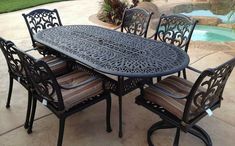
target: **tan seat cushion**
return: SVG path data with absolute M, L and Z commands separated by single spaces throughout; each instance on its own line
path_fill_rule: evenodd
M 64 60 L 58 57 L 50 55 L 46 56 L 42 58 L 39 58 L 42 60 L 46 62 L 52 71 L 52 72 L 56 74 L 56 75 L 61 73 L 67 71 L 67 62 Z
M 88 81 L 90 81 L 81 86 L 71 89 L 63 89 L 61 90 L 64 102 L 65 108 L 67 110 L 78 104 L 83 101 L 91 97 L 93 97 L 102 93 L 103 91 L 103 84 L 102 79 L 92 76 L 85 72 L 78 70 L 76 70 L 72 72 L 62 76 L 58 77 L 57 80 L 60 85 L 67 88 L 75 86 L 80 83 Z
M 153 86 L 145 88 L 144 91 L 144 98 L 163 107 L 165 109 L 174 115 L 181 119 L 182 118 L 186 102 L 186 99 L 177 99 L 173 98 L 161 93 L 158 88 L 154 88 L 154 86 Z M 159 87 L 163 88 L 172 94 L 180 97 L 184 97 L 188 95 L 193 85 L 193 83 L 184 79 L 180 78 L 176 76 L 170 76 L 162 80 L 158 83 L 156 83 Z M 206 89 L 200 88 L 200 92 L 201 91 Z
M 105 73 L 103 74 L 109 78 L 114 79 L 112 80 L 118 81 L 118 76 L 109 74 L 105 74 Z M 124 77 L 124 80 L 127 80 L 128 78 L 129 77 Z
M 40 43 L 36 42 L 35 43 L 35 48 L 41 53 L 45 51 L 45 49 L 46 49 L 48 48 L 44 45 Z

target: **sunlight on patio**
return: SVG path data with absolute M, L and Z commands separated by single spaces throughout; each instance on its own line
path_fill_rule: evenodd
M 64 146 L 147 146 L 147 132 L 150 126 L 160 120 L 160 117 L 135 103 L 135 98 L 140 94 L 140 90 L 137 89 L 123 96 L 123 138 L 118 137 L 119 128 L 118 117 L 119 113 L 118 96 L 112 94 L 112 101 L 111 120 L 112 132 L 107 134 L 106 129 L 105 121 L 106 111 L 106 102 L 102 101 L 95 105 L 73 115 L 66 119 L 63 143 Z M 8 94 L 9 78 L 8 68 L 4 56 L 1 52 L 0 55 L 0 146 L 53 146 L 57 144 L 57 139 L 59 123 L 57 117 L 46 108 L 42 104 L 38 102 L 32 134 L 28 134 L 24 126 L 27 105 L 28 93 L 20 84 L 14 81 L 14 86 L 12 94 L 11 106 L 8 110 L 5 106 Z M 0 14 L 0 37 L 12 41 L 20 48 L 24 50 L 31 49 L 32 44 L 28 30 L 21 13 L 28 13 L 35 9 L 58 9 L 63 26 L 68 25 L 92 25 L 104 27 L 109 29 L 113 29 L 117 26 L 102 22 L 95 16 L 100 10 L 100 0 L 74 0 L 72 1 L 65 1 L 47 4 L 34 7 L 13 12 Z M 235 43 L 234 22 L 228 24 L 224 23 L 218 18 L 212 18 L 208 16 L 192 16 L 199 19 L 199 25 L 206 24 L 208 28 L 203 29 L 196 27 L 195 37 L 190 42 L 188 53 L 190 60 L 189 65 L 201 71 L 206 69 L 215 67 L 235 57 Z M 220 108 L 215 110 L 212 116 L 207 116 L 198 123 L 210 136 L 214 146 L 231 146 L 235 145 L 234 134 L 235 136 L 235 97 L 234 93 L 235 85 L 235 73 L 233 70 L 228 81 L 223 94 L 223 100 Z M 198 4 L 202 7 L 205 7 L 209 0 L 152 0 L 153 4 L 157 5 L 158 10 L 155 9 L 150 24 L 148 32 L 148 36 L 152 36 L 155 31 L 161 13 L 169 14 L 176 13 L 176 11 L 182 7 L 189 9 L 193 7 L 192 5 Z M 173 143 L 176 130 L 170 129 L 168 130 L 159 130 L 153 134 L 152 139 L 155 145 L 168 146 L 172 145 Z M 201 140 L 187 133 L 181 132 L 180 145 L 185 146 L 200 146 L 205 144 Z M 199 75 L 187 69 L 187 79 L 194 83 Z M 196 38 L 196 35 L 206 35 L 208 29 L 215 33 L 209 39 L 205 38 L 201 39 Z M 141 7 L 152 10 L 156 7 L 144 3 Z M 39 56 L 38 52 L 31 55 Z M 218 30 L 211 29 L 212 25 Z M 228 37 L 222 41 L 223 37 Z M 219 36 L 214 38 L 215 34 Z M 221 26 L 223 31 L 221 32 Z

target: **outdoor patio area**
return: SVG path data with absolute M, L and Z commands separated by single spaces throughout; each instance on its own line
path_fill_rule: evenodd
M 147 131 L 151 125 L 160 120 L 160 117 L 135 103 L 135 98 L 140 94 L 139 88 L 122 97 L 123 109 L 123 138 L 118 137 L 119 128 L 118 117 L 119 113 L 118 100 L 118 96 L 112 94 L 111 124 L 112 128 L 111 133 L 106 132 L 105 118 L 106 114 L 106 102 L 102 101 L 95 105 L 79 112 L 67 118 L 65 124 L 65 128 L 63 142 L 63 146 L 147 146 Z M 57 117 L 46 108 L 38 101 L 32 134 L 28 134 L 24 126 L 27 105 L 28 93 L 20 84 L 14 81 L 11 103 L 11 107 L 8 109 L 5 107 L 8 94 L 9 78 L 8 68 L 3 54 L 0 52 L 0 142 L 0 146 L 55 146 L 57 143 L 59 124 Z M 17 47 L 26 50 L 32 48 L 32 43 L 22 13 L 28 13 L 33 10 L 41 8 L 50 9 L 57 9 L 59 13 L 63 25 L 94 25 L 114 29 L 115 26 L 106 24 L 97 20 L 93 16 L 100 10 L 100 0 L 73 0 L 54 3 L 39 6 L 9 13 L 0 14 L 0 37 L 13 41 Z M 215 110 L 212 116 L 207 116 L 198 123 L 210 136 L 214 146 L 235 146 L 235 141 L 234 137 L 235 133 L 235 71 L 233 71 L 230 76 L 224 90 L 222 103 L 221 107 Z M 202 71 L 206 69 L 215 67 L 235 57 L 235 41 L 227 42 L 218 42 L 196 41 L 192 40 L 189 45 L 188 54 L 190 58 L 190 66 Z M 156 146 L 169 146 L 173 144 L 175 134 L 176 130 L 169 129 L 167 130 L 159 130 L 152 135 L 152 140 Z M 170 8 L 179 4 L 192 3 L 193 0 L 176 0 L 172 1 L 158 0 L 152 0 L 158 7 L 161 13 L 170 13 Z M 181 132 L 180 143 L 181 146 L 200 146 L 205 144 L 201 140 L 189 134 Z M 187 69 L 187 79 L 194 82 L 199 75 Z M 153 34 L 154 30 L 150 28 L 148 36 Z M 39 56 L 36 50 L 33 55 Z

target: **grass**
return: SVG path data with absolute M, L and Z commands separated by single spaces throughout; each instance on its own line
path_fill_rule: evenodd
M 64 0 L 0 0 L 0 13 L 3 13 L 10 12 L 23 9 L 28 8 L 35 6 L 37 6 L 43 4 L 55 2 L 62 1 Z

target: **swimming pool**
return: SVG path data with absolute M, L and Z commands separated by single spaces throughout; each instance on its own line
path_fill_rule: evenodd
M 190 17 L 191 16 L 202 16 L 215 17 L 221 19 L 222 23 L 228 24 L 235 23 L 235 13 L 233 8 L 232 10 L 231 4 L 233 4 L 233 0 L 230 0 L 232 2 L 230 3 L 227 2 L 228 0 L 217 0 L 216 3 L 211 3 L 213 2 L 208 3 L 188 4 L 179 5 L 174 7 L 173 12 L 177 14 L 183 14 Z M 235 41 L 235 29 L 225 28 L 213 26 L 199 25 L 197 25 L 194 31 L 191 39 L 193 40 L 200 41 L 221 42 Z
M 235 21 L 235 14 L 234 16 L 235 12 L 234 14 L 233 11 L 231 11 L 228 13 L 224 15 L 217 15 L 212 13 L 211 10 L 194 10 L 191 12 L 186 13 L 186 12 L 180 14 L 183 14 L 189 16 L 203 16 L 216 17 L 221 19 L 223 23 L 234 23 Z
M 220 42 L 235 41 L 235 30 L 231 29 L 224 28 L 211 26 L 199 25 L 197 25 L 192 35 L 192 37 L 191 39 L 195 41 L 205 41 L 216 42 Z

